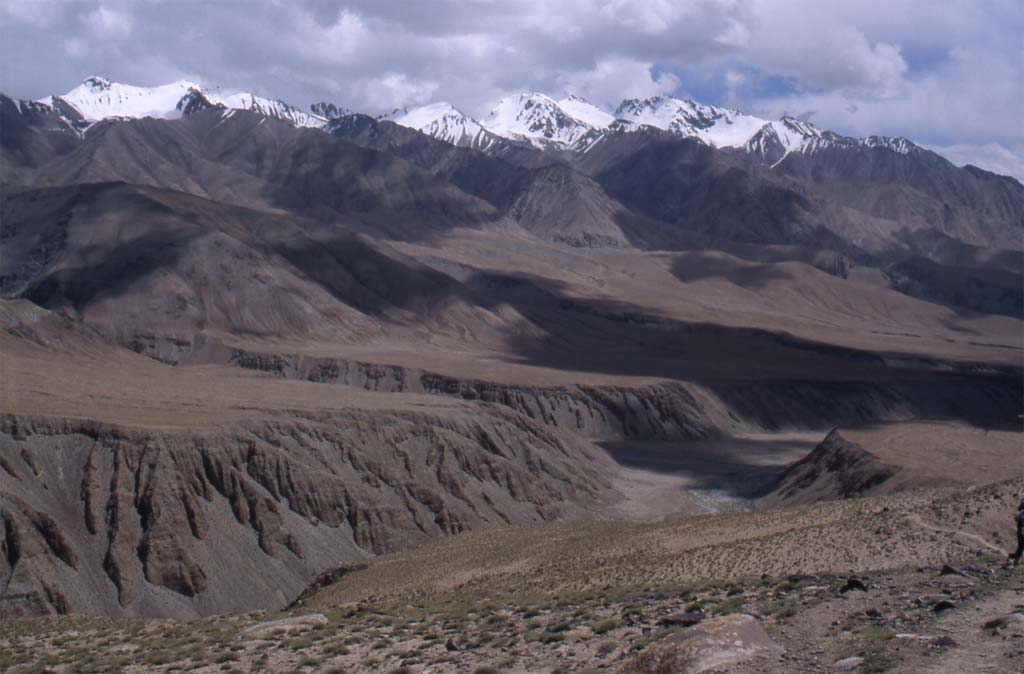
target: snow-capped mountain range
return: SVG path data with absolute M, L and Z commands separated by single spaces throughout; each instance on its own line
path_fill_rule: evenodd
M 141 118 L 145 117 L 166 118 L 181 117 L 184 100 L 193 92 L 199 92 L 210 104 L 231 109 L 248 109 L 304 127 L 321 127 L 328 122 L 326 118 L 300 110 L 283 102 L 240 91 L 211 87 L 204 87 L 192 81 L 184 80 L 153 87 L 141 87 L 113 82 L 103 77 L 92 76 L 64 95 L 47 97 L 37 102 L 52 106 L 59 110 L 68 106 L 88 123 L 112 118 Z
M 575 95 L 557 100 L 540 93 L 528 92 L 502 98 L 482 120 L 476 120 L 444 101 L 413 108 L 403 108 L 379 117 L 455 145 L 486 151 L 505 140 L 547 150 L 586 152 L 610 133 L 629 133 L 652 127 L 685 138 L 692 138 L 713 147 L 740 149 L 766 164 L 773 165 L 792 152 L 808 154 L 832 147 L 883 147 L 905 155 L 918 147 L 906 139 L 874 136 L 858 140 L 822 130 L 812 124 L 789 117 L 771 121 L 734 110 L 667 96 L 624 100 L 612 113 Z M 51 106 L 78 129 L 101 119 L 154 117 L 173 118 L 207 106 L 251 110 L 303 127 L 321 128 L 333 120 L 354 113 L 330 103 L 315 103 L 309 113 L 283 102 L 240 91 L 202 86 L 187 79 L 155 87 L 132 86 L 93 76 L 62 96 L 51 96 L 37 102 Z
M 808 122 L 786 117 L 779 120 L 768 120 L 729 109 L 671 97 L 624 100 L 612 114 L 576 95 L 557 100 L 540 93 L 523 93 L 503 99 L 479 122 L 447 103 L 433 103 L 417 108 L 403 109 L 382 117 L 456 145 L 486 149 L 495 137 L 528 144 L 540 149 L 586 152 L 609 133 L 635 132 L 647 128 L 656 128 L 682 137 L 695 139 L 713 147 L 742 149 L 765 163 L 774 164 L 790 153 L 812 153 L 831 147 L 884 147 L 904 155 L 918 147 L 906 139 L 873 136 L 859 140 L 822 130 Z

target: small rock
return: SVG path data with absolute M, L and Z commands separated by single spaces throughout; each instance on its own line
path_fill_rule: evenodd
M 852 672 L 862 664 L 865 658 L 857 656 L 853 656 L 836 661 L 832 666 L 833 670 L 841 672 Z
M 459 651 L 460 647 L 454 639 L 449 638 L 445 645 L 447 651 L 452 652 Z
M 852 591 L 867 591 L 867 588 L 863 581 L 855 577 L 850 577 L 840 590 L 840 593 L 846 593 Z
M 939 575 L 951 575 L 966 576 L 963 572 L 945 563 L 940 570 Z
M 997 630 L 1002 628 L 1007 625 L 1007 620 L 1005 616 L 1001 616 L 994 618 L 987 621 L 983 624 L 983 628 Z

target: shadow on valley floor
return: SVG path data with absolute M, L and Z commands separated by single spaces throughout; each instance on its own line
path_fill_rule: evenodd
M 677 479 L 681 489 L 719 492 L 730 497 L 744 499 L 756 498 L 770 489 L 790 464 L 803 458 L 818 445 L 826 431 L 795 434 L 784 434 L 741 438 L 727 437 L 691 441 L 657 442 L 628 441 L 599 443 L 618 464 L 628 469 L 644 471 Z
M 708 254 L 712 251 L 682 252 L 673 262 L 671 271 L 682 283 L 691 283 L 708 279 L 721 279 L 746 289 L 759 290 L 776 281 L 793 280 L 793 275 L 786 269 L 778 264 L 745 262 L 738 259 L 730 259 L 723 256 L 707 259 Z
M 742 418 L 759 421 L 765 429 L 777 428 L 779 418 L 803 428 L 913 416 L 956 418 L 983 425 L 1014 418 L 1024 406 L 1024 382 L 1019 368 L 979 366 L 973 364 L 855 350 L 759 329 L 684 322 L 654 314 L 628 303 L 572 297 L 563 283 L 519 274 L 478 274 L 465 285 L 473 292 L 468 300 L 492 308 L 505 302 L 545 332 L 541 338 L 520 331 L 509 337 L 510 361 L 560 370 L 637 376 L 695 382 L 709 388 Z

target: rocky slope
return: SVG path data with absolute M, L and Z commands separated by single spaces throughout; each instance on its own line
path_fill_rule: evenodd
M 4 522 L 1 607 L 4 613 L 93 612 L 116 614 L 184 616 L 275 607 L 289 600 L 314 574 L 337 563 L 406 548 L 436 537 L 479 527 L 563 518 L 596 503 L 608 489 L 606 458 L 595 449 L 511 411 L 493 408 L 474 415 L 344 412 L 313 417 L 281 413 L 259 422 L 190 431 L 166 431 L 123 428 L 93 422 L 5 416 L 0 434 L 0 516 Z

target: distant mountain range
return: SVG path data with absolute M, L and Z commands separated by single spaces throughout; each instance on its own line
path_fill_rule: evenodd
M 91 76 L 66 94 L 46 97 L 37 102 L 52 107 L 62 113 L 68 122 L 74 125 L 114 118 L 172 118 L 181 116 L 184 107 L 198 94 L 211 104 L 231 109 L 251 109 L 289 122 L 302 127 L 321 127 L 328 120 L 316 114 L 307 113 L 283 102 L 236 90 L 204 87 L 187 79 L 153 87 L 141 87 L 114 82 L 100 76 Z
M 0 184 L 25 188 L 114 181 L 168 188 L 240 206 L 289 210 L 320 219 L 356 218 L 355 229 L 386 238 L 417 239 L 431 229 L 510 220 L 540 239 L 580 247 L 628 247 L 652 250 L 784 245 L 826 251 L 847 261 L 826 265 L 838 274 L 852 263 L 879 268 L 893 289 L 978 310 L 1018 314 L 1022 304 L 1019 251 L 1024 233 L 1024 186 L 1015 180 L 971 167 L 961 168 L 904 138 L 849 138 L 792 118 L 770 121 L 727 109 L 669 97 L 626 100 L 612 114 L 574 95 L 557 101 L 538 92 L 508 96 L 480 121 L 443 102 L 372 117 L 322 102 L 305 112 L 279 100 L 182 81 L 145 89 L 92 76 L 66 94 L 32 102 L 0 96 Z M 8 291 L 24 285 L 9 278 Z M 971 271 L 994 265 L 992 274 Z
M 482 121 L 473 118 L 446 102 L 437 102 L 413 108 L 401 108 L 379 117 L 455 145 L 489 152 L 515 142 L 543 150 L 586 152 L 611 133 L 634 132 L 649 128 L 662 130 L 680 137 L 696 139 L 711 147 L 743 151 L 763 164 L 773 165 L 791 153 L 812 154 L 836 147 L 883 147 L 905 155 L 923 149 L 906 139 L 878 136 L 857 139 L 822 130 L 808 122 L 786 117 L 779 120 L 768 120 L 729 109 L 666 96 L 625 100 L 611 113 L 574 94 L 558 100 L 540 93 L 530 92 L 504 97 Z M 284 102 L 236 90 L 204 87 L 187 79 L 155 87 L 140 87 L 115 82 L 93 75 L 64 95 L 47 97 L 37 102 L 57 109 L 69 124 L 79 129 L 99 120 L 115 118 L 175 118 L 201 107 L 212 106 L 257 111 L 301 127 L 324 128 L 330 121 L 356 113 L 328 102 L 313 103 L 308 113 Z

